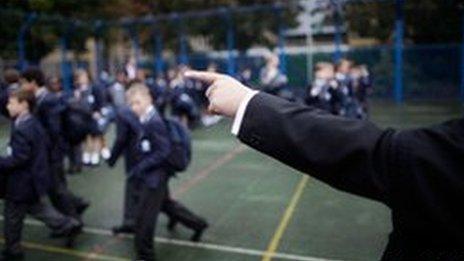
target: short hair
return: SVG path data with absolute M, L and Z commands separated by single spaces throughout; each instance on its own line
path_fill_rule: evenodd
M 351 67 L 352 67 L 354 63 L 352 63 L 354 62 L 345 58 L 342 59 L 340 59 L 336 65 L 335 68 L 336 70 L 340 70 L 339 69 L 342 65 L 346 63 L 347 64 Z
M 139 95 L 150 98 L 152 100 L 153 100 L 149 89 L 146 85 L 138 82 L 134 82 L 136 83 L 131 84 L 127 91 L 126 92 L 126 97 L 130 98 L 136 95 Z
M 9 84 L 15 83 L 19 81 L 20 75 L 18 71 L 10 68 L 10 69 L 5 70 L 4 74 L 4 78 L 6 83 Z
M 28 90 L 23 89 L 19 89 L 10 93 L 10 98 L 15 98 L 19 101 L 17 102 L 25 102 L 28 104 L 29 110 L 29 111 L 33 111 L 35 108 L 36 102 L 36 98 L 33 92 Z
M 314 71 L 316 72 L 326 68 L 332 68 L 333 70 L 334 66 L 334 65 L 328 62 L 318 62 L 314 67 Z
M 36 84 L 41 87 L 45 85 L 45 78 L 43 73 L 39 68 L 35 67 L 29 67 L 22 73 L 21 77 L 25 79 L 30 82 L 35 81 Z

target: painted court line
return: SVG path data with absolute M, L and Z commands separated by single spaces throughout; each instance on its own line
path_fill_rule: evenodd
M 269 253 L 265 251 L 254 249 L 227 246 L 223 245 L 199 242 L 197 243 L 183 240 L 155 237 L 155 242 L 163 244 L 189 247 L 199 249 L 216 250 L 214 251 L 261 257 Z M 39 249 L 48 252 L 60 253 L 65 254 L 82 257 L 87 259 L 115 261 L 124 260 L 129 260 L 122 257 L 118 257 L 106 255 L 101 255 L 90 252 L 79 251 L 51 246 L 49 250 L 48 246 L 43 246 L 46 248 Z M 274 258 L 289 260 L 304 261 L 336 261 L 338 260 L 324 258 L 296 255 L 276 252 L 271 255 Z M 86 227 L 83 229 L 85 233 L 103 236 L 113 236 L 111 230 L 96 228 Z M 42 223 L 34 220 L 26 219 L 25 223 L 28 225 L 44 227 Z M 122 238 L 134 238 L 130 235 L 121 235 Z M 1 215 L 0 220 L 5 219 Z M 33 247 L 29 247 L 32 249 L 38 249 Z
M 194 175 L 194 177 L 188 181 L 184 183 L 177 189 L 173 193 L 173 197 L 179 197 L 191 188 L 196 185 L 202 180 L 208 176 L 209 174 L 218 169 L 235 158 L 239 154 L 245 151 L 245 146 L 241 145 L 232 149 L 228 153 L 221 157 L 217 159 L 207 166 L 206 168 Z M 95 244 L 92 254 L 101 254 L 105 252 L 108 247 L 120 241 L 114 239 L 103 245 L 99 244 Z
M 175 198 L 179 197 L 202 180 L 206 178 L 210 174 L 232 160 L 238 155 L 246 150 L 246 147 L 243 145 L 239 145 L 233 149 L 223 156 L 219 158 L 210 164 L 204 169 L 196 174 L 193 178 L 183 184 L 172 193 Z
M 22 241 L 21 243 L 24 248 L 42 251 L 52 253 L 61 254 L 78 257 L 82 258 L 95 260 L 114 261 L 129 261 L 130 259 L 113 256 L 96 254 L 88 252 L 75 250 L 71 249 L 46 245 Z M 4 239 L 0 237 L 0 243 L 4 244 Z
M 290 202 L 286 210 L 285 211 L 283 216 L 270 242 L 266 251 L 263 256 L 262 261 L 269 261 L 273 258 L 278 256 L 275 255 L 279 245 L 281 239 L 289 223 L 301 196 L 304 190 L 306 184 L 309 178 L 305 174 L 300 180 L 294 192 Z

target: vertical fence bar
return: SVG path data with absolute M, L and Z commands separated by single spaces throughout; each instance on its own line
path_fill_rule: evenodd
M 332 1 L 333 8 L 333 12 L 335 27 L 334 40 L 335 46 L 335 50 L 333 55 L 333 59 L 334 63 L 338 63 L 342 57 L 341 47 L 342 43 L 342 30 L 341 9 L 340 2 L 335 0 Z
M 396 16 L 395 25 L 395 59 L 394 88 L 394 98 L 396 103 L 399 104 L 403 102 L 403 48 L 404 26 L 404 14 L 403 10 L 404 0 L 396 0 L 395 5 Z
M 128 27 L 130 39 L 131 40 L 132 48 L 134 49 L 134 53 L 135 63 L 136 68 L 138 68 L 140 64 L 140 44 L 137 29 L 137 25 L 133 23 Z
M 26 17 L 26 18 L 25 22 L 21 25 L 21 27 L 19 31 L 17 43 L 18 45 L 18 54 L 19 62 L 18 66 L 20 71 L 24 71 L 25 70 L 27 66 L 26 49 L 25 45 L 26 43 L 26 34 L 30 28 L 36 17 L 36 13 L 29 13 Z
M 180 53 L 178 59 L 178 63 L 181 64 L 187 65 L 188 63 L 187 44 L 187 39 L 185 31 L 185 25 L 182 17 L 177 17 L 177 20 L 179 29 L 178 33 L 179 41 L 179 51 Z
M 65 92 L 70 93 L 72 88 L 71 83 L 71 78 L 68 61 L 67 59 L 68 45 L 68 32 L 69 28 L 68 29 L 67 27 L 61 36 L 60 40 L 61 58 L 61 70 L 63 87 Z
M 235 58 L 234 56 L 235 40 L 234 21 L 230 10 L 226 10 L 228 11 L 225 11 L 225 16 L 227 27 L 227 47 L 228 51 L 227 70 L 228 74 L 234 77 L 236 73 Z
M 280 6 L 277 10 L 278 20 L 278 43 L 279 63 L 279 67 L 280 71 L 284 74 L 286 74 L 287 70 L 287 64 L 285 50 L 285 37 L 284 32 L 285 28 L 284 17 L 284 11 Z
M 464 104 L 464 6 L 461 6 L 461 32 L 462 36 L 461 45 L 461 59 L 460 74 L 461 78 L 460 89 L 460 94 L 461 102 L 463 102 Z
M 154 72 L 158 75 L 162 74 L 162 73 L 164 69 L 164 61 L 162 56 L 163 46 L 163 41 L 161 33 L 159 29 L 155 28 L 153 31 L 153 36 L 154 60 Z
M 95 24 L 95 58 L 94 56 L 95 62 L 95 78 L 97 83 L 100 84 L 100 74 L 102 70 L 102 52 L 103 46 L 102 40 L 100 35 L 102 32 L 103 24 L 101 20 L 98 20 Z

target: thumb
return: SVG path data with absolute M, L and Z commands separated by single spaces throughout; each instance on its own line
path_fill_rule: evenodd
M 184 73 L 184 76 L 188 78 L 198 80 L 208 84 L 214 83 L 213 82 L 221 77 L 222 77 L 222 75 L 218 73 L 209 72 L 201 71 L 189 70 Z

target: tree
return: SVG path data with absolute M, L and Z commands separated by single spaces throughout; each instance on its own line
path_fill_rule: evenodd
M 405 32 L 405 38 L 414 43 L 455 43 L 461 41 L 461 24 L 460 22 L 462 9 L 458 0 L 406 0 L 404 6 Z M 347 4 L 345 7 L 345 17 L 348 23 L 350 31 L 356 33 L 362 37 L 373 37 L 383 42 L 388 42 L 392 40 L 395 15 L 395 1 L 381 1 L 359 4 Z
M 117 21 L 123 17 L 138 17 L 199 10 L 255 4 L 272 4 L 278 1 L 264 0 L 222 0 L 218 1 L 206 0 L 131 0 L 39 0 L 3 0 L 0 4 L 0 17 L 4 22 L 0 27 L 1 37 L 0 42 L 5 48 L 0 49 L 0 57 L 15 59 L 17 55 L 16 50 L 18 31 L 28 12 L 37 12 L 39 17 L 28 35 L 27 55 L 29 60 L 38 61 L 56 46 L 60 36 L 67 31 L 71 37 L 69 46 L 76 51 L 85 51 L 85 40 L 94 34 L 94 23 L 98 20 L 106 20 Z M 276 15 L 268 12 L 255 15 L 240 15 L 233 18 L 236 22 L 237 48 L 245 49 L 254 44 L 275 45 L 275 40 L 268 35 L 276 32 L 277 22 Z M 220 17 L 202 19 L 190 19 L 184 22 L 186 32 L 190 35 L 209 35 L 210 43 L 216 48 L 225 48 L 225 20 Z M 177 50 L 177 35 L 178 25 L 174 22 L 165 22 L 160 24 L 160 32 L 166 41 L 165 47 Z M 296 25 L 296 14 L 299 10 L 293 1 L 280 1 L 292 7 L 283 13 L 283 20 L 288 28 Z M 148 49 L 148 40 L 152 35 L 153 27 L 140 25 L 136 27 L 140 33 L 141 42 L 146 44 Z M 108 43 L 112 42 L 117 31 L 108 27 L 101 32 Z M 85 21 L 80 24 L 70 23 L 74 20 Z

